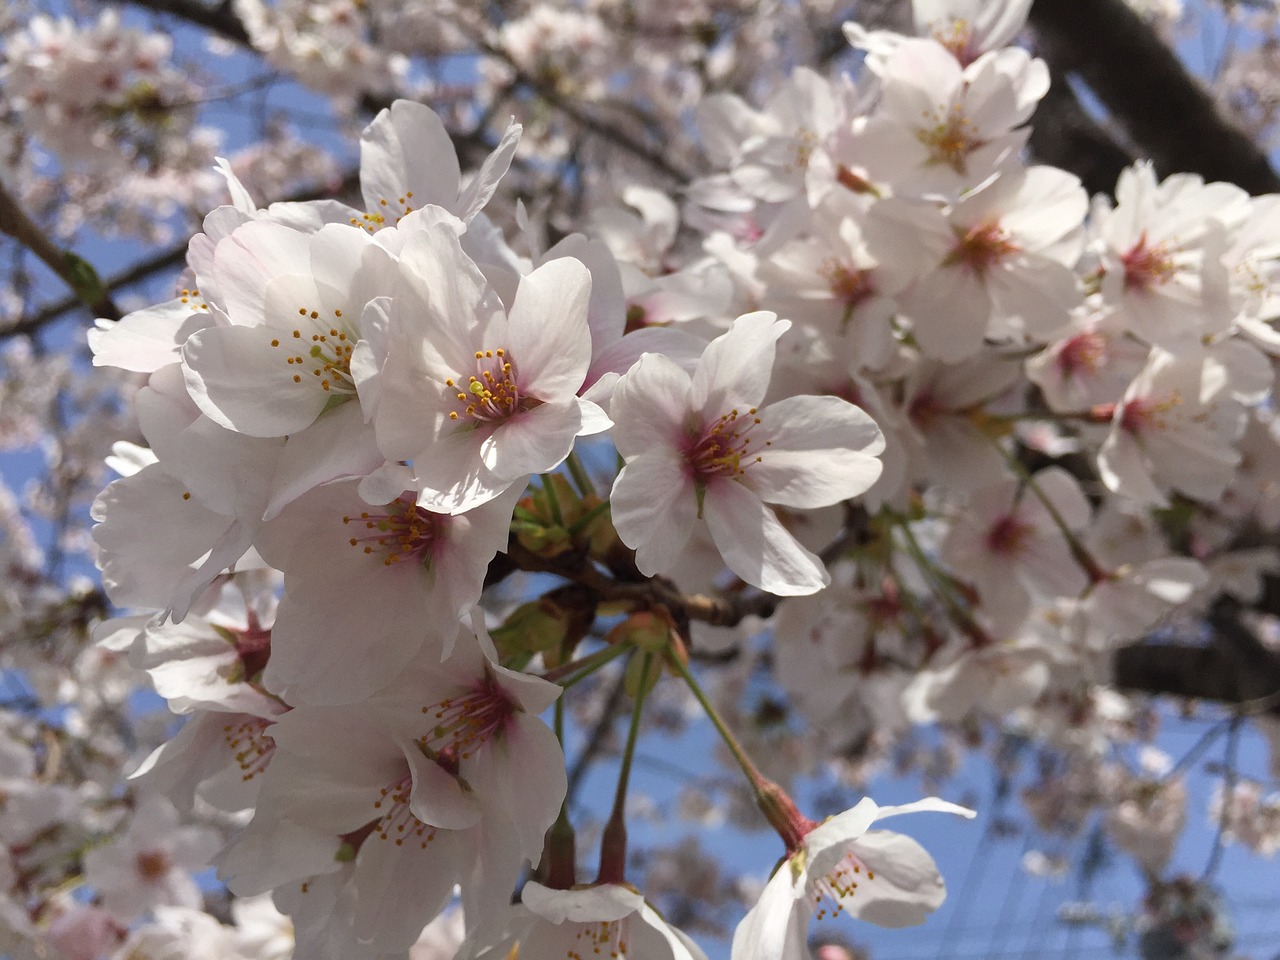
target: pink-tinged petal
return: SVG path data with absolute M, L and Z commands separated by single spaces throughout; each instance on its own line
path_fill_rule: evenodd
M 361 140 L 361 188 L 368 213 L 386 216 L 392 226 L 407 206 L 418 209 L 432 203 L 452 210 L 458 198 L 460 169 L 454 145 L 440 117 L 430 107 L 407 100 L 397 100 L 391 107 L 380 112 L 364 131 Z
M 478 507 L 450 517 L 438 525 L 443 528 L 440 543 L 430 549 L 428 603 L 432 610 L 439 610 L 442 620 L 461 620 L 479 601 L 489 564 L 497 552 L 506 552 L 511 518 L 515 504 L 523 494 L 524 486 L 517 484 L 498 497 Z M 442 628 L 445 645 L 443 656 L 448 656 L 456 637 L 456 631 L 446 631 Z
M 883 70 L 886 114 L 914 121 L 923 114 L 930 115 L 940 106 L 949 104 L 954 91 L 961 86 L 964 78 L 961 68 L 953 56 L 937 43 L 931 40 L 913 38 L 904 41 L 888 59 Z
M 392 304 L 391 297 L 377 297 L 367 303 L 361 315 L 360 328 L 361 337 L 351 355 L 349 369 L 359 397 L 360 405 L 366 421 L 372 420 L 377 411 L 381 393 L 381 371 L 388 355 Z
M 203 413 L 220 426 L 255 437 L 281 437 L 311 425 L 330 398 L 310 374 L 310 369 L 285 364 L 289 345 L 280 338 L 279 331 L 263 326 L 210 327 L 189 337 L 182 350 L 183 371 L 189 394 Z
M 567 400 L 543 404 L 530 410 L 515 414 L 497 427 L 482 445 L 480 452 L 485 467 L 497 478 L 508 481 L 551 470 L 563 462 L 572 448 L 574 439 L 582 429 L 582 411 L 576 398 L 572 397 Z
M 485 667 L 498 681 L 505 695 L 517 704 L 520 710 L 532 716 L 539 715 L 560 697 L 562 690 L 557 684 L 529 674 L 509 669 L 493 662 L 496 658 L 496 651 L 490 646 L 485 655 L 491 660 Z M 483 639 L 489 642 L 487 636 L 483 634 Z
M 591 288 L 591 275 L 582 263 L 572 258 L 560 258 L 546 263 L 521 279 L 509 315 L 504 343 L 493 342 L 492 347 L 505 347 L 515 363 L 518 382 L 523 393 L 544 401 L 553 401 L 575 394 L 583 382 L 591 357 L 591 342 L 587 322 L 587 309 Z
M 757 406 L 763 400 L 772 373 L 777 341 L 790 326 L 790 321 L 776 319 L 776 315 L 766 310 L 737 317 L 729 331 L 712 341 L 703 353 L 692 379 L 690 395 L 691 406 L 712 420 L 735 407 L 743 410 Z
M 261 516 L 269 495 L 271 479 L 285 438 L 255 438 L 227 430 L 203 416 L 198 415 L 158 443 L 152 444 L 167 469 L 182 482 L 194 498 L 218 513 L 255 520 Z M 143 421 L 144 391 L 139 392 L 137 405 L 139 420 Z M 151 415 L 163 404 L 148 404 Z M 155 418 L 148 416 L 148 420 L 155 424 Z M 171 427 L 181 424 L 179 418 Z
M 779 596 L 811 595 L 826 586 L 829 578 L 819 558 L 800 544 L 781 524 L 773 512 L 760 501 L 759 497 L 742 484 L 732 480 L 720 480 L 709 485 L 704 496 L 704 512 L 713 540 L 729 568 L 746 582 Z
M 688 542 L 696 519 L 697 508 L 693 483 L 682 460 L 668 452 L 658 449 L 631 459 L 619 473 L 614 483 L 610 499 L 612 518 L 621 540 L 636 551 L 636 563 L 641 572 L 650 575 L 670 569 Z
M 311 236 L 309 275 L 313 278 L 320 300 L 312 307 L 328 313 L 336 308 L 343 310 L 344 317 L 355 319 L 357 311 L 374 296 L 390 293 L 396 270 L 395 259 L 362 228 L 345 224 L 328 224 Z
M 258 896 L 301 879 L 335 872 L 342 867 L 337 855 L 341 843 L 335 835 L 298 825 L 289 821 L 257 817 L 241 832 L 224 851 L 213 858 L 219 876 L 238 897 Z
M 577 398 L 577 404 L 581 418 L 581 425 L 578 431 L 578 436 L 592 436 L 610 429 L 614 426 L 613 422 L 598 403 L 582 398 Z
M 646 353 L 659 354 L 676 363 L 682 370 L 693 371 L 707 345 L 707 341 L 682 330 L 664 327 L 646 327 L 628 334 L 596 351 L 584 382 L 584 396 L 605 404 L 609 397 L 600 398 L 590 388 L 608 373 L 624 374 Z
M 610 415 L 614 422 L 614 442 L 623 458 L 634 458 L 650 450 L 671 450 L 675 448 L 684 432 L 689 409 L 690 375 L 666 357 L 656 354 L 647 354 L 617 382 L 610 404 Z
M 1092 516 L 1092 507 L 1081 489 L 1078 481 L 1066 471 L 1058 467 L 1050 467 L 1036 472 L 1033 481 L 1040 492 L 1053 506 L 1057 514 L 1071 531 L 1080 531 L 1087 526 Z M 1045 532 L 1057 530 L 1057 521 L 1036 495 L 1031 490 L 1024 494 L 1024 501 L 1018 512 L 1038 529 Z
M 320 832 L 341 835 L 358 829 L 386 814 L 385 790 L 401 782 L 407 773 L 403 754 L 386 731 L 351 709 L 301 707 L 281 717 L 291 722 L 272 726 L 276 747 L 260 793 L 260 814 L 278 817 Z
M 409 238 L 400 256 L 395 302 L 396 319 L 402 322 L 404 330 L 393 325 L 391 362 L 401 350 L 422 351 L 422 357 L 437 358 L 457 374 L 474 366 L 474 351 L 480 347 L 481 331 L 501 317 L 501 305 L 478 267 L 462 250 L 457 234 L 446 224 L 436 224 Z
M 913 322 L 912 331 L 922 351 L 927 357 L 953 364 L 971 357 L 981 349 L 992 311 L 991 297 L 983 280 L 963 266 L 939 268 L 924 277 L 901 299 L 904 310 Z
M 509 168 L 523 129 L 520 124 L 511 122 L 498 145 L 474 174 L 452 208 L 460 219 L 468 223 L 491 199 L 499 183 Z
M 376 445 L 372 428 L 365 424 L 359 405 L 355 403 L 347 403 L 319 417 L 311 425 L 287 438 L 272 479 L 270 498 L 267 503 L 263 518 L 270 521 L 286 506 L 311 489 L 334 480 L 366 476 L 385 462 Z
M 863 410 L 837 397 L 793 396 L 770 405 L 758 413 L 762 422 L 751 435 L 752 445 L 760 460 L 745 466 L 745 481 L 764 502 L 805 509 L 827 506 L 864 493 L 880 475 L 883 467 L 877 456 L 884 448 L 884 437 L 875 422 Z
M 412 788 L 409 805 L 414 816 L 425 823 L 447 830 L 457 830 L 475 826 L 482 814 L 482 808 L 472 793 L 465 791 L 461 783 L 438 763 L 424 755 L 413 740 L 398 738 L 412 774 Z
M 404 491 L 413 488 L 415 484 L 414 473 L 411 467 L 397 462 L 387 462 L 363 478 L 358 485 L 358 495 L 366 504 L 377 505 L 389 503 L 394 500 Z
M 559 258 L 573 258 L 586 265 L 591 277 L 591 292 L 587 310 L 588 321 L 591 337 L 591 354 L 594 359 L 602 350 L 622 337 L 625 327 L 626 300 L 623 283 L 618 263 L 608 246 L 603 241 L 590 239 L 580 234 L 572 234 L 554 245 L 542 258 L 543 264 Z
M 487 436 L 487 431 L 463 427 L 452 431 L 445 430 L 414 464 L 415 478 L 420 491 L 418 504 L 432 511 L 453 514 L 466 512 L 497 497 L 520 478 L 499 478 L 482 463 L 481 450 Z
M 260 523 L 235 520 L 211 546 L 209 553 L 194 570 L 188 571 L 179 582 L 170 601 L 167 612 L 175 622 L 181 622 L 198 596 L 223 572 L 233 567 L 250 549 L 260 527 Z
M 669 957 L 673 960 L 707 960 L 706 955 L 688 935 L 670 925 L 651 907 L 646 903 L 641 906 L 639 913 L 641 924 L 632 926 L 631 936 L 637 956 L 662 958 Z
M 950 813 L 969 819 L 973 819 L 977 816 L 975 810 L 935 797 L 929 797 L 902 805 L 878 806 L 874 818 L 876 822 L 886 818 L 906 814 L 922 812 L 935 812 Z
M 1118 425 L 1114 425 L 1097 454 L 1097 463 L 1100 476 L 1107 488 L 1141 504 L 1157 507 L 1168 507 L 1168 500 L 1154 483 L 1146 465 L 1138 442 L 1131 434 Z

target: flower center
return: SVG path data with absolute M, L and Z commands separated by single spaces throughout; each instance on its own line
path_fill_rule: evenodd
M 963 265 L 981 278 L 994 266 L 1018 250 L 1017 245 L 1010 240 L 1007 233 L 995 222 L 976 226 L 964 232 L 957 231 L 957 242 L 944 260 L 945 265 Z
M 972 26 L 965 18 L 952 18 L 948 20 L 936 21 L 929 24 L 932 38 L 951 53 L 962 66 L 967 66 L 974 58 L 971 54 L 971 45 L 973 38 Z
M 385 841 L 390 839 L 397 846 L 403 846 L 406 840 L 417 840 L 423 850 L 435 839 L 436 828 L 422 822 L 409 810 L 412 787 L 411 775 L 407 772 L 399 781 L 381 788 L 378 800 L 373 803 L 375 814 L 375 824 L 371 835 Z
M 985 542 L 990 553 L 1006 556 L 1015 556 L 1023 550 L 1032 538 L 1035 531 L 1033 527 L 1014 514 L 1008 514 L 997 519 L 987 531 Z
M 1177 268 L 1167 249 L 1161 244 L 1149 247 L 1145 231 L 1134 246 L 1120 257 L 1124 270 L 1124 284 L 1126 291 L 1148 292 L 1152 287 L 1162 285 L 1172 279 L 1177 272 Z
M 876 291 L 870 270 L 863 270 L 851 267 L 833 259 L 823 266 L 823 274 L 827 280 L 832 295 L 846 307 L 846 319 L 856 307 L 874 295 Z
M 223 726 L 223 740 L 242 772 L 242 781 L 249 781 L 266 769 L 274 752 L 275 742 L 266 731 L 273 721 L 249 715 L 242 715 L 238 721 L 229 722 Z
M 540 401 L 520 394 L 515 360 L 502 348 L 475 352 L 476 371 L 466 381 L 450 378 L 445 381 L 446 386 L 456 391 L 457 409 L 449 413 L 449 418 L 455 421 L 466 419 L 485 424 L 501 423 L 515 414 L 538 405 Z
M 136 865 L 138 873 L 145 882 L 155 883 L 164 879 L 169 873 L 171 864 L 167 855 L 161 851 L 143 851 L 136 854 Z
M 394 225 L 414 210 L 412 190 L 395 199 L 379 198 L 377 209 L 349 219 L 350 223 L 365 230 L 371 234 L 385 226 Z
M 624 926 L 630 918 L 626 917 L 619 920 L 577 924 L 578 929 L 573 941 L 566 953 L 567 960 L 624 960 L 628 957 L 628 948 Z
M 810 893 L 814 902 L 816 919 L 820 920 L 832 919 L 839 916 L 845 909 L 847 900 L 853 897 L 864 875 L 863 863 L 850 852 L 828 873 L 811 884 Z M 865 880 L 874 880 L 875 876 L 873 871 L 865 869 Z
M 455 773 L 457 764 L 472 757 L 474 752 L 503 731 L 518 707 L 488 673 L 473 688 L 457 696 L 447 697 L 438 703 L 422 707 L 421 712 L 436 723 L 429 732 L 418 738 L 418 742 L 433 758 Z
M 1074 335 L 1062 344 L 1055 362 L 1063 379 L 1095 373 L 1106 357 L 1107 338 L 1097 330 Z
M 360 548 L 367 555 L 380 555 L 384 565 L 389 566 L 408 558 L 429 564 L 433 547 L 439 540 L 444 528 L 450 522 L 448 517 L 430 512 L 417 505 L 410 494 L 402 494 L 400 498 L 386 505 L 381 513 L 362 511 L 358 517 L 344 516 L 342 522 L 347 525 L 363 526 L 365 533 L 354 535 L 348 541 L 351 546 Z
M 695 435 L 684 456 L 693 474 L 695 482 L 704 484 L 712 479 L 721 478 L 737 479 L 743 477 L 747 466 L 763 459 L 750 448 L 751 440 L 750 433 L 761 421 L 754 406 L 743 416 L 736 408 L 722 415 L 699 435 Z M 771 441 L 765 441 L 765 447 L 771 445 Z
M 790 167 L 791 170 L 804 170 L 808 168 L 813 153 L 819 144 L 819 139 L 816 133 L 806 128 L 800 128 L 795 135 L 793 161 Z
M 342 320 L 342 310 L 335 310 L 333 324 L 321 323 L 319 311 L 301 305 L 297 310 L 305 326 L 293 329 L 289 349 L 285 349 L 287 367 L 295 384 L 314 383 L 323 391 L 348 399 L 356 395 L 356 387 L 350 372 L 350 360 L 358 338 Z M 281 339 L 273 338 L 270 342 L 271 348 L 280 349 L 282 345 Z
M 1169 426 L 1164 414 L 1183 403 L 1181 396 L 1176 391 L 1165 398 L 1143 397 L 1136 398 L 1123 405 L 1120 421 L 1121 428 L 1132 434 L 1140 434 L 1152 429 L 1163 430 Z
M 944 115 L 935 111 L 933 125 L 917 129 L 916 137 L 929 151 L 928 164 L 948 167 L 962 175 L 967 172 L 967 159 L 970 154 L 985 145 L 986 141 L 976 136 L 971 123 L 958 105 L 953 107 Z

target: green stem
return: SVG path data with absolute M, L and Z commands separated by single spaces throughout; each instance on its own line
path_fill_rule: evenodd
M 550 476 L 544 475 L 542 478 L 542 489 L 553 521 L 556 526 L 563 528 L 564 524 L 557 494 Z
M 567 530 L 571 537 L 575 537 L 584 530 L 599 516 L 608 510 L 610 505 L 608 501 L 600 503 L 596 506 L 580 517 L 569 526 Z
M 761 775 L 753 762 L 727 726 L 688 668 L 678 656 L 667 658 L 676 668 L 737 762 L 750 782 L 755 786 Z
M 554 682 L 567 689 L 596 671 L 631 648 L 626 644 L 612 644 L 586 656 L 548 671 L 541 678 Z
M 902 518 L 900 525 L 910 555 L 932 586 L 935 593 L 943 603 L 952 619 L 976 645 L 987 645 L 991 639 L 959 602 L 955 595 L 955 587 L 949 582 L 950 578 L 936 568 L 919 543 L 906 518 Z
M 816 824 L 801 814 L 791 799 L 782 788 L 762 774 L 725 723 L 680 656 L 673 655 L 666 658 L 677 669 L 743 771 L 751 787 L 758 807 L 783 840 L 790 855 L 801 848 L 804 837 Z
M 997 441 L 993 442 L 1014 472 L 1034 494 L 1048 513 L 1067 543 L 1073 558 L 1082 568 L 1094 585 L 1107 579 L 1111 576 L 1092 555 L 1069 526 L 1057 508 L 1040 488 L 1021 461 Z
M 576 451 L 571 451 L 566 460 L 566 465 L 582 497 L 594 496 L 596 491 L 593 483 L 577 456 Z

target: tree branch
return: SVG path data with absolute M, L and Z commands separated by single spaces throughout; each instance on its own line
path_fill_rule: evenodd
M 1135 160 L 1085 109 L 1063 73 L 1051 70 L 1052 78 L 1050 89 L 1038 106 L 1032 121 L 1030 148 L 1037 160 L 1062 168 L 1078 176 L 1090 195 L 1100 193 L 1113 194 L 1119 174 Z
M 1114 684 L 1122 690 L 1209 700 L 1231 705 L 1258 704 L 1273 716 L 1280 716 L 1280 659 L 1262 644 L 1241 618 L 1244 609 L 1233 598 L 1222 596 L 1212 606 L 1206 618 L 1213 629 L 1212 643 L 1202 646 L 1156 643 L 1139 643 L 1120 648 L 1113 657 Z
M 1181 171 L 1198 173 L 1208 180 L 1232 181 L 1253 194 L 1280 191 L 1280 179 L 1254 141 L 1221 114 L 1207 90 L 1188 72 L 1176 55 L 1123 0 L 1035 0 L 1028 19 L 1040 42 L 1045 59 L 1060 73 L 1074 72 L 1086 83 L 1140 149 L 1151 156 L 1162 176 Z
M 74 292 L 73 302 L 86 306 L 98 316 L 118 319 L 121 315 L 117 306 L 89 263 L 71 252 L 61 249 L 51 241 L 43 229 L 31 219 L 5 187 L 0 182 L 0 232 L 10 236 L 39 259 Z
M 215 6 L 195 0 L 127 0 L 131 4 L 165 15 L 174 16 L 193 24 L 202 27 L 244 47 L 252 47 L 249 34 L 229 3 L 220 3 Z

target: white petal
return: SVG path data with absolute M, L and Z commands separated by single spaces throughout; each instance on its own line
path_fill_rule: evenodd
M 713 540 L 730 569 L 748 583 L 780 596 L 811 595 L 826 586 L 829 578 L 819 558 L 800 544 L 781 524 L 773 512 L 747 487 L 733 480 L 721 480 L 708 485 L 704 499 L 704 512 Z

